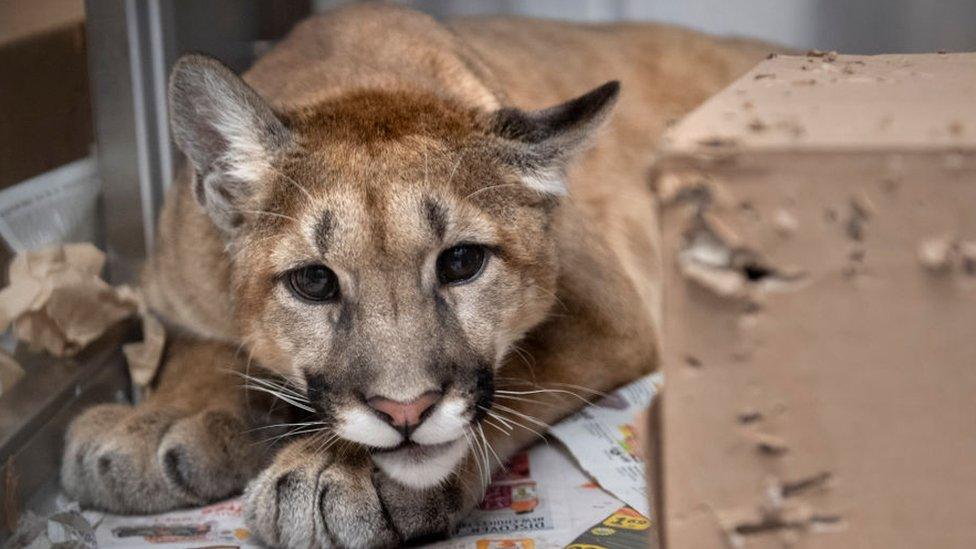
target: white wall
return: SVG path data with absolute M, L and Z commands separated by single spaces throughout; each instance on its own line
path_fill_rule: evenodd
M 507 13 L 587 21 L 632 20 L 653 20 L 674 23 L 714 33 L 752 36 L 803 49 L 814 48 L 854 53 L 949 51 L 976 51 L 976 0 L 401 0 L 401 2 L 441 17 L 478 14 Z M 324 9 L 345 0 L 315 0 L 317 9 Z

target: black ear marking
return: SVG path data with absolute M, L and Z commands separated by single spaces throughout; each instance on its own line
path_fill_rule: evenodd
M 493 131 L 499 136 L 516 141 L 533 144 L 540 143 L 576 131 L 585 131 L 599 125 L 607 117 L 619 94 L 620 86 L 619 81 L 610 81 L 576 98 L 550 108 L 536 111 L 524 111 L 513 108 L 504 108 L 497 111 Z
M 290 130 L 265 101 L 241 79 L 219 61 L 202 55 L 190 54 L 178 60 L 171 73 L 169 85 L 170 120 L 174 141 L 187 156 L 195 170 L 194 193 L 217 226 L 231 233 L 237 224 L 235 214 L 253 194 L 265 169 L 269 167 L 272 157 L 290 142 Z
M 506 160 L 538 182 L 544 180 L 540 185 L 529 185 L 543 191 L 558 193 L 560 186 L 552 184 L 571 157 L 585 147 L 595 132 L 608 117 L 619 95 L 620 85 L 618 81 L 610 81 L 576 98 L 555 106 L 537 111 L 525 111 L 513 108 L 504 108 L 494 113 L 491 132 L 509 143 L 509 150 L 505 155 Z

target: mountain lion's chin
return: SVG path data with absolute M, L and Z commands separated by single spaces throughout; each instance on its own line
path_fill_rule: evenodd
M 449 442 L 432 445 L 409 444 L 392 450 L 379 451 L 373 454 L 373 461 L 386 475 L 407 486 L 415 488 L 425 488 L 438 484 L 455 471 L 466 452 L 467 446 L 464 439 L 460 438 Z

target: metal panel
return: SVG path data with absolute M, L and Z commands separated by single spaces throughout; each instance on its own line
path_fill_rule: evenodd
M 119 343 L 134 330 L 131 325 L 121 325 L 76 359 L 54 359 L 46 355 L 18 352 L 16 358 L 29 373 L 8 393 L 0 397 L 0 489 L 0 541 L 8 536 L 16 526 L 19 517 L 26 509 L 35 508 L 33 503 L 53 493 L 58 486 L 61 456 L 63 452 L 64 433 L 67 425 L 87 407 L 100 402 L 128 400 L 130 382 Z
M 89 65 L 92 85 L 99 169 L 103 187 L 102 216 L 106 250 L 109 260 L 109 278 L 114 283 L 135 281 L 139 262 L 152 250 L 154 222 L 160 206 L 165 182 L 171 178 L 173 162 L 165 120 L 165 103 L 166 33 L 164 11 L 170 4 L 159 0 L 88 0 L 86 4 L 89 35 Z

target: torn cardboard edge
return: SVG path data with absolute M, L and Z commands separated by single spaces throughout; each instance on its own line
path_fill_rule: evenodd
M 756 302 L 760 293 L 793 289 L 805 279 L 804 273 L 792 269 L 773 266 L 758 253 L 745 245 L 734 229 L 723 223 L 711 210 L 726 208 L 730 199 L 722 194 L 721 188 L 702 177 L 686 174 L 682 177 L 674 176 L 663 178 L 657 190 L 663 208 L 683 204 L 690 209 L 684 233 L 683 243 L 678 255 L 678 266 L 683 276 L 719 297 Z M 789 211 L 781 210 L 778 214 L 778 230 L 786 236 L 797 230 L 798 223 Z

